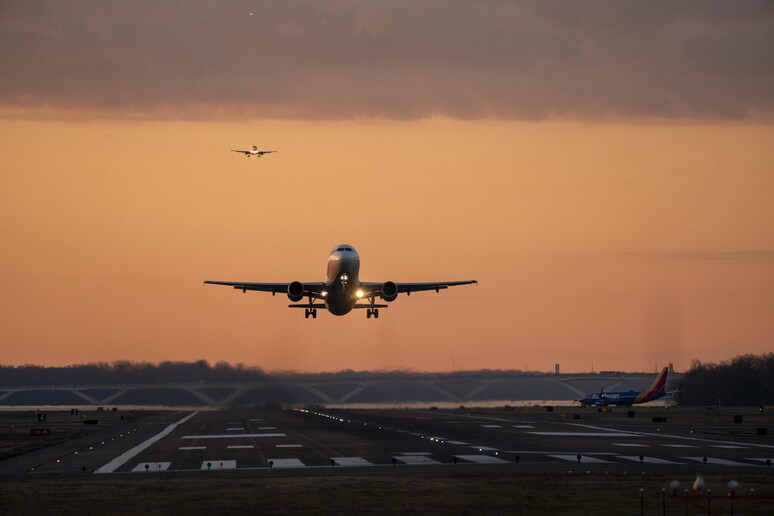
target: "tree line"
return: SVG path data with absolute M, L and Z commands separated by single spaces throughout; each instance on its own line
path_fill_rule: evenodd
M 746 354 L 718 363 L 703 363 L 694 359 L 689 370 L 673 385 L 677 390 L 675 397 L 680 404 L 689 405 L 719 405 L 758 406 L 774 404 L 774 353 L 759 355 Z

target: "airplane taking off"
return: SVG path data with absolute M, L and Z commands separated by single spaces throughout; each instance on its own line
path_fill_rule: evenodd
M 451 286 L 477 283 L 476 280 L 426 283 L 360 282 L 359 277 L 360 257 L 352 246 L 340 245 L 333 249 L 328 259 L 327 270 L 327 281 L 306 283 L 295 281 L 288 283 L 262 283 L 205 281 L 206 284 L 226 285 L 245 292 L 249 290 L 277 293 L 285 293 L 293 303 L 288 307 L 305 309 L 305 318 L 316 318 L 318 308 L 327 310 L 334 315 L 342 316 L 354 309 L 366 309 L 367 318 L 379 318 L 379 308 L 386 308 L 387 304 L 376 304 L 377 297 L 386 302 L 393 302 L 400 293 L 434 290 L 438 292 Z M 308 297 L 308 303 L 299 303 L 304 297 Z
M 242 153 L 249 157 L 256 155 L 256 156 L 260 157 L 264 154 L 278 152 L 276 151 L 259 151 L 256 145 L 253 145 L 251 150 L 232 150 L 232 152 L 237 152 Z
M 642 391 L 628 391 L 604 393 L 601 389 L 599 393 L 587 394 L 583 399 L 575 400 L 583 406 L 598 406 L 619 405 L 628 406 L 648 402 L 664 397 L 667 393 L 665 389 L 667 378 L 668 368 L 664 367 L 652 384 L 646 389 Z

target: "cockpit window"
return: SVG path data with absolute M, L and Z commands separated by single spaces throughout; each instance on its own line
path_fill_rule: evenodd
M 340 247 L 336 250 L 341 252 L 342 251 L 351 252 L 354 250 L 350 247 Z

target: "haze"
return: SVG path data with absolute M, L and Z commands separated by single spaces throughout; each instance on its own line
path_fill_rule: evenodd
M 668 362 L 685 369 L 693 358 L 707 361 L 771 351 L 774 328 L 774 144 L 773 10 L 769 2 L 434 2 L 190 2 L 185 4 L 10 1 L 0 6 L 0 282 L 0 336 L 3 364 L 64 365 L 97 361 L 221 360 L 276 370 L 318 371 L 397 368 L 433 371 L 487 368 L 580 371 L 594 369 L 651 370 Z M 480 285 L 400 297 L 375 321 L 358 312 L 339 318 L 323 312 L 315 321 L 287 308 L 287 297 L 202 286 L 203 280 L 260 281 L 323 281 L 328 251 L 341 242 L 356 246 L 363 281 L 436 281 L 478 279 Z M 228 151 L 253 145 L 280 152 L 250 160 Z

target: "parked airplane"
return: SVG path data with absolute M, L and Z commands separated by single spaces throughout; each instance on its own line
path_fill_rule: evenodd
M 245 154 L 248 157 L 252 157 L 250 156 L 256 155 L 260 157 L 264 154 L 278 152 L 276 151 L 259 151 L 256 145 L 253 145 L 251 150 L 232 150 L 233 152 L 237 152 Z
M 668 368 L 664 367 L 652 384 L 646 389 L 642 391 L 632 391 L 612 392 L 604 393 L 601 389 L 599 393 L 587 394 L 584 398 L 577 400 L 581 405 L 585 406 L 630 405 L 643 403 L 655 400 L 664 397 L 667 393 L 665 389 L 667 378 Z
M 360 257 L 352 246 L 340 245 L 333 249 L 328 259 L 327 268 L 327 281 L 306 283 L 295 281 L 288 283 L 264 283 L 205 281 L 206 284 L 226 285 L 245 292 L 249 290 L 277 293 L 285 293 L 293 303 L 288 307 L 305 309 L 305 318 L 316 318 L 318 308 L 327 310 L 334 315 L 342 316 L 354 309 L 366 309 L 367 318 L 379 318 L 379 308 L 386 308 L 387 304 L 376 304 L 377 297 L 386 302 L 393 302 L 400 293 L 434 290 L 438 292 L 451 286 L 478 283 L 474 280 L 463 281 L 420 283 L 397 283 L 389 281 L 383 283 L 371 282 L 360 282 L 359 277 Z M 308 297 L 308 303 L 299 303 L 304 297 Z

